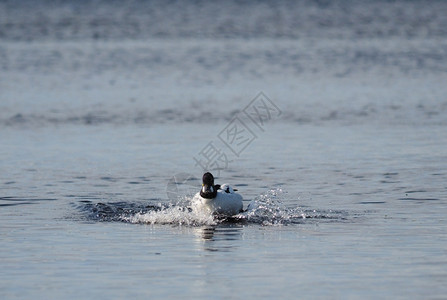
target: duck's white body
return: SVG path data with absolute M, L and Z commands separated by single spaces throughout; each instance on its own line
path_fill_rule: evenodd
M 194 196 L 192 200 L 191 207 L 193 210 L 200 211 L 222 215 L 231 216 L 235 215 L 241 212 L 243 208 L 243 199 L 241 195 L 234 192 L 232 188 L 229 185 L 225 184 L 217 191 L 216 197 L 212 199 L 207 199 L 200 196 L 200 193 L 198 193 Z

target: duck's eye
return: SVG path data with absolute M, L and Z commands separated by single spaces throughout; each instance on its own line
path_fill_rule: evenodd
M 226 187 L 226 191 L 225 189 L 226 193 L 230 193 L 229 187 Z

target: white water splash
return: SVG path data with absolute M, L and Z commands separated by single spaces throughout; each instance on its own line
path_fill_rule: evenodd
M 283 202 L 287 193 L 281 189 L 271 189 L 266 192 L 261 194 L 251 201 L 244 212 L 231 217 L 226 217 L 215 215 L 208 211 L 198 210 L 191 209 L 191 197 L 184 196 L 176 203 L 164 204 L 160 203 L 150 206 L 132 203 L 123 202 L 109 203 L 100 203 L 94 204 L 90 202 L 84 203 L 80 208 L 89 214 L 90 218 L 101 221 L 122 221 L 135 224 L 166 224 L 182 226 L 212 226 L 227 222 L 234 223 L 242 223 L 257 224 L 265 226 L 273 226 L 282 225 L 301 224 L 305 222 L 319 222 L 346 221 L 348 217 L 348 212 L 335 210 L 305 209 L 299 206 L 291 207 L 287 207 Z
M 204 213 L 199 211 L 192 211 L 184 207 L 178 206 L 171 206 L 158 211 L 151 211 L 144 213 L 136 213 L 135 215 L 127 217 L 123 217 L 123 221 L 125 221 L 136 224 L 136 223 L 145 224 L 173 224 L 191 226 L 214 225 L 218 223 L 211 214 Z
M 306 218 L 305 213 L 299 208 L 289 209 L 281 202 L 281 197 L 285 192 L 279 188 L 270 190 L 254 199 L 249 203 L 246 211 L 238 215 L 237 218 L 246 220 L 250 222 L 261 224 L 265 226 L 274 225 L 283 225 L 291 223 L 297 223 L 298 221 Z

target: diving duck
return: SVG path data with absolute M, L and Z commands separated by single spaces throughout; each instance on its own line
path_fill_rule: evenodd
M 233 189 L 229 184 L 215 185 L 214 182 L 214 176 L 208 172 L 202 176 L 202 189 L 193 197 L 191 205 L 193 210 L 197 210 L 204 211 L 219 215 L 228 216 L 233 216 L 243 211 L 242 195 L 235 193 L 236 189 Z

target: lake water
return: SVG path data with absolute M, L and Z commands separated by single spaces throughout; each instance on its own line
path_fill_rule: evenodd
M 0 1 L 0 264 L 0 295 L 2 299 L 156 298 L 237 299 L 306 298 L 414 298 L 443 299 L 447 290 L 447 3 L 416 1 L 333 2 L 315 1 L 265 3 L 261 1 L 215 3 L 138 1 L 114 4 L 100 1 L 50 1 L 13 3 Z M 225 221 L 188 211 L 188 200 L 200 189 L 201 165 L 207 163 L 219 183 L 231 183 L 244 198 L 244 209 L 250 204 L 256 207 Z

